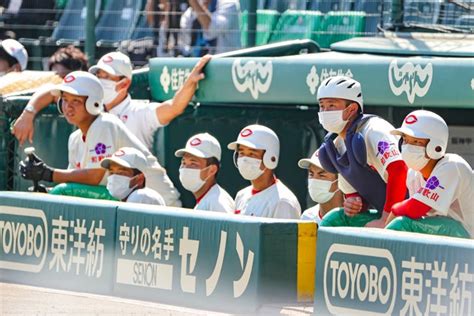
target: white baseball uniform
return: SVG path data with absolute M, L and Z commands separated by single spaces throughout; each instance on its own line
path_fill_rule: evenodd
M 474 237 L 474 176 L 473 171 L 469 164 L 460 156 L 456 154 L 446 154 L 436 165 L 426 182 L 421 173 L 411 169 L 409 169 L 407 177 L 407 186 L 411 197 L 431 207 L 428 216 L 432 216 L 441 215 L 450 217 L 462 223 L 471 236 Z
M 159 205 L 166 206 L 165 202 L 163 198 L 159 193 L 154 190 L 147 187 L 133 191 L 127 199 L 127 202 L 138 203 L 146 204 Z
M 319 225 L 322 219 L 320 212 L 320 206 L 321 205 L 317 204 L 305 210 L 301 216 L 301 220 L 313 221 L 317 223 Z
M 144 153 L 148 160 L 149 168 L 144 172 L 147 182 L 147 186 L 155 190 L 162 195 L 167 205 L 172 206 L 181 206 L 179 199 L 179 193 L 176 189 L 166 173 L 165 169 L 161 167 L 157 160 L 139 140 L 125 126 L 116 116 L 106 113 L 101 113 L 94 121 L 89 128 L 85 137 L 80 129 L 76 130 L 70 135 L 68 144 L 69 158 L 69 169 L 88 168 L 101 168 L 100 163 L 104 158 L 109 157 L 121 147 L 133 147 Z M 102 185 L 106 185 L 107 174 L 106 173 L 100 183 Z
M 372 169 L 376 170 L 386 183 L 388 179 L 388 174 L 386 171 L 387 166 L 391 163 L 398 160 L 402 160 L 402 158 L 398 148 L 398 137 L 389 133 L 394 128 L 390 123 L 383 119 L 378 117 L 375 117 L 368 120 L 362 127 L 359 132 L 361 133 L 365 140 L 367 155 L 367 163 Z M 345 194 L 354 193 L 356 191 L 343 176 L 339 176 L 338 185 L 340 190 Z M 335 140 L 335 146 L 340 154 L 344 153 L 346 149 L 343 139 L 338 136 Z
M 210 188 L 210 190 L 206 193 L 198 200 L 196 205 L 193 209 L 199 210 L 203 210 L 221 212 L 233 214 L 235 209 L 235 205 L 234 201 L 230 195 L 221 187 L 217 183 Z
M 159 105 L 159 103 L 150 103 L 146 100 L 132 100 L 129 94 L 122 102 L 111 109 L 109 113 L 117 116 L 134 135 L 151 151 L 154 139 L 154 135 L 157 129 L 164 126 L 159 121 L 156 114 L 156 109 Z
M 299 219 L 301 214 L 301 207 L 296 197 L 281 181 L 277 180 L 274 184 L 262 191 L 257 192 L 253 192 L 253 187 L 249 186 L 243 189 L 238 192 L 235 199 L 236 213 L 253 216 L 274 218 L 291 219 Z

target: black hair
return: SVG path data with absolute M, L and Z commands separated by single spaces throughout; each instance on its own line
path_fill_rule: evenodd
M 220 169 L 220 164 L 219 160 L 215 157 L 209 157 L 211 158 L 206 158 L 206 166 L 215 165 L 216 165 L 218 169 L 217 170 L 216 174 L 215 175 L 217 178 L 217 175 Z
M 48 63 L 48 68 L 51 72 L 53 66 L 56 64 L 59 64 L 72 71 L 80 70 L 84 71 L 88 71 L 88 60 L 86 55 L 78 48 L 72 45 L 68 45 L 70 46 L 60 48 L 49 58 Z
M 0 59 L 4 60 L 8 63 L 9 67 L 11 67 L 15 65 L 15 64 L 19 64 L 18 60 L 6 52 L 6 50 L 0 44 Z

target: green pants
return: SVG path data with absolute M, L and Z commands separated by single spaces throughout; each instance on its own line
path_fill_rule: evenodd
M 319 226 L 332 227 L 364 227 L 368 223 L 381 217 L 381 213 L 376 210 L 372 209 L 366 212 L 360 213 L 352 217 L 345 214 L 343 208 L 335 208 L 326 214 L 323 218 Z
M 55 186 L 48 194 L 73 196 L 87 198 L 95 199 L 112 200 L 116 201 L 116 198 L 112 197 L 105 186 L 95 186 L 76 183 L 62 183 Z
M 387 225 L 385 228 L 399 231 L 414 232 L 419 233 L 454 237 L 465 238 L 470 238 L 470 234 L 466 230 L 460 222 L 445 216 L 436 216 L 426 217 L 415 220 L 404 216 L 396 218 Z

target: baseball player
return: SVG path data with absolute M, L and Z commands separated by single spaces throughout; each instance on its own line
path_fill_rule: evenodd
M 230 195 L 215 181 L 220 168 L 221 152 L 221 148 L 219 142 L 211 135 L 207 133 L 201 133 L 193 136 L 187 141 L 185 148 L 176 151 L 175 156 L 181 158 L 181 166 L 179 172 L 179 179 L 185 189 L 193 193 L 196 200 L 195 209 L 221 212 L 234 214 L 235 206 L 234 201 Z
M 280 218 L 299 219 L 301 214 L 301 207 L 295 195 L 279 180 L 275 177 L 274 170 L 278 164 L 280 148 L 280 143 L 277 135 L 270 128 L 260 125 L 250 125 L 241 130 L 236 141 L 228 144 L 228 149 L 234 150 L 234 162 L 240 173 L 243 178 L 251 182 L 251 185 L 239 191 L 236 196 L 235 201 L 236 208 L 235 213 L 253 216 L 276 218 Z
M 100 164 L 102 160 L 110 156 L 120 148 L 125 147 L 134 147 L 144 154 L 148 162 L 148 168 L 145 173 L 149 182 L 149 187 L 160 193 L 163 197 L 167 205 L 180 206 L 179 194 L 168 177 L 165 170 L 160 166 L 156 159 L 148 150 L 125 126 L 116 116 L 102 112 L 103 106 L 103 89 L 98 78 L 87 72 L 77 71 L 71 73 L 65 77 L 62 84 L 55 87 L 51 92 L 60 97 L 58 104 L 59 111 L 63 113 L 67 122 L 79 128 L 70 135 L 68 145 L 69 165 L 67 170 L 53 169 L 39 159 L 35 165 L 21 165 L 20 170 L 23 178 L 33 180 L 41 180 L 59 183 L 66 182 L 72 182 L 91 185 L 105 185 L 107 180 L 105 174 L 106 170 L 102 168 Z
M 322 167 L 318 157 L 318 151 L 316 150 L 310 158 L 299 160 L 298 165 L 300 168 L 308 170 L 308 191 L 310 196 L 313 201 L 319 203 L 314 206 L 304 211 L 301 217 L 302 220 L 309 220 L 314 221 L 319 224 L 326 213 L 333 209 L 342 207 L 343 203 L 343 196 L 338 187 L 337 181 L 338 175 L 325 171 Z
M 146 187 L 146 178 L 144 173 L 147 169 L 147 160 L 143 153 L 136 149 L 131 147 L 124 147 L 116 151 L 112 156 L 101 161 L 101 167 L 109 171 L 107 179 L 107 189 L 113 197 L 125 202 L 129 202 L 158 205 L 166 205 L 161 195 L 152 189 Z
M 168 124 L 183 112 L 191 100 L 197 88 L 197 83 L 205 77 L 202 71 L 207 62 L 211 59 L 210 55 L 202 57 L 196 65 L 183 85 L 176 93 L 173 99 L 160 103 L 148 103 L 141 100 L 132 100 L 128 92 L 132 78 L 132 65 L 129 57 L 119 52 L 112 52 L 103 56 L 96 65 L 91 67 L 89 71 L 98 77 L 104 89 L 104 100 L 106 111 L 120 118 L 131 132 L 151 151 L 154 135 L 157 129 Z M 36 114 L 48 105 L 57 101 L 51 93 L 44 90 L 34 94 L 21 115 L 14 124 L 13 133 L 21 144 L 28 140 L 32 142 L 34 127 L 33 121 Z
M 26 70 L 28 61 L 28 55 L 26 50 L 22 44 L 17 41 L 13 39 L 7 39 L 0 41 L 0 77 L 10 72 L 20 72 Z
M 319 159 L 323 168 L 327 171 L 339 174 L 339 186 L 345 195 L 344 210 L 335 210 L 327 214 L 321 223 L 321 226 L 361 226 L 384 227 L 393 204 L 403 200 L 406 194 L 406 177 L 407 169 L 398 149 L 398 138 L 389 132 L 394 128 L 391 124 L 379 117 L 363 114 L 363 99 L 360 83 L 350 77 L 337 76 L 329 78 L 322 82 L 318 90 L 319 110 L 319 122 L 329 133 L 319 150 Z M 374 212 L 367 210 L 367 204 L 375 208 Z
M 474 175 L 471 166 L 459 155 L 446 153 L 449 134 L 447 124 L 440 116 L 432 112 L 424 110 L 417 110 L 407 115 L 401 127 L 392 131 L 391 133 L 402 137 L 401 155 L 409 168 L 407 179 L 407 185 L 410 194 L 410 198 L 394 205 L 391 210 L 394 216 L 399 216 L 386 226 L 390 229 L 468 238 L 474 238 Z

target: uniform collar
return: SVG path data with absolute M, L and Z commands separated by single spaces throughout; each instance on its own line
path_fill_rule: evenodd
M 118 104 L 109 111 L 109 113 L 116 115 L 119 115 L 127 108 L 131 101 L 131 97 L 130 94 L 127 94 L 127 96 L 122 102 Z
M 273 177 L 273 179 L 272 184 L 268 187 L 262 190 L 257 190 L 253 189 L 253 186 L 251 192 L 252 196 L 257 194 L 270 188 L 279 180 L 275 177 Z
M 201 201 L 209 191 L 217 185 L 217 183 L 214 184 L 214 185 L 208 188 L 208 190 L 203 193 L 200 197 L 196 199 L 196 205 L 200 203 Z

